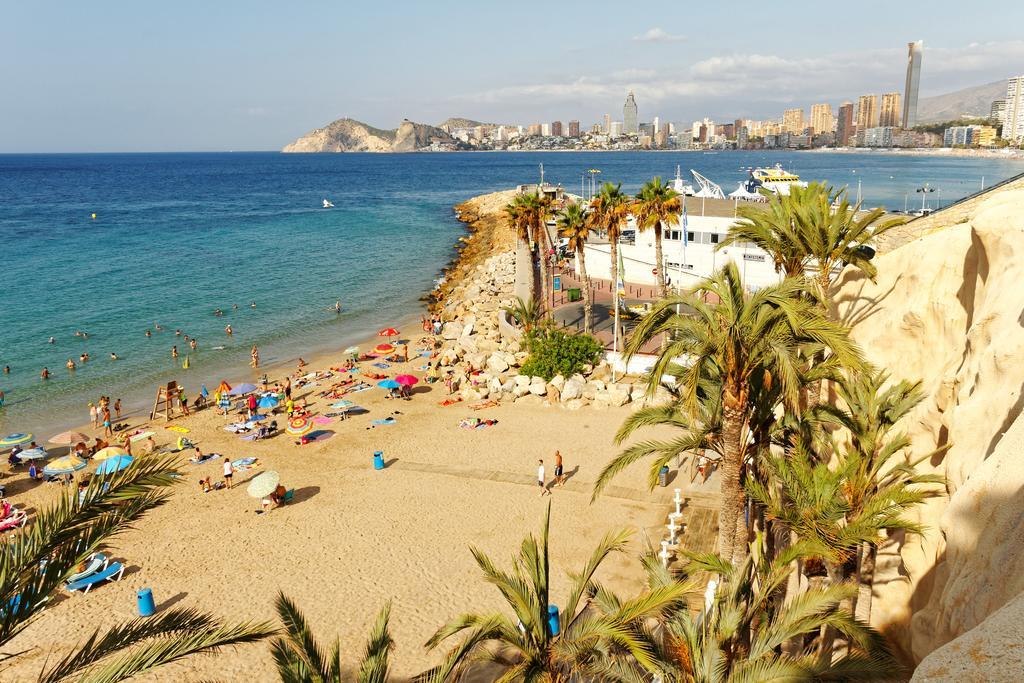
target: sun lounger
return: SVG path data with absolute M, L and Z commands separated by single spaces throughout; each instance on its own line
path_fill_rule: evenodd
M 106 569 L 109 563 L 109 559 L 104 553 L 94 553 L 90 558 L 85 569 L 68 577 L 66 584 L 72 584 Z
M 65 589 L 70 592 L 75 592 L 80 591 L 85 594 L 95 585 L 109 581 L 118 581 L 122 576 L 125 568 L 123 564 L 118 562 L 114 562 L 101 571 L 90 575 L 77 581 L 65 584 Z
M 7 517 L 0 521 L 0 532 L 4 532 L 23 526 L 27 520 L 27 513 L 23 510 L 14 509 Z

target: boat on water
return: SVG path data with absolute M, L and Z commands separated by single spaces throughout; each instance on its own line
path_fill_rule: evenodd
M 334 204 L 327 199 L 325 197 L 323 200 L 323 208 L 333 208 Z
M 750 179 L 748 183 L 748 189 L 753 192 L 762 187 L 767 190 L 780 195 L 789 195 L 791 187 L 807 187 L 807 182 L 801 180 L 799 175 L 784 170 L 780 163 L 771 168 L 761 167 L 753 169 L 750 173 Z
M 694 196 L 696 192 L 693 186 L 689 183 L 683 180 L 681 176 L 681 167 L 677 165 L 676 175 L 671 184 L 671 188 L 678 194 L 688 196 Z

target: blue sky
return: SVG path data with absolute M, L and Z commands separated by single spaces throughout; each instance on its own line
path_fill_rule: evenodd
M 925 39 L 922 95 L 937 94 L 1024 73 L 1024 43 L 1019 30 L 1024 11 L 1008 3 L 964 12 L 964 2 L 856 2 L 842 18 L 835 14 L 845 3 L 785 2 L 680 3 L 582 2 L 277 2 L 220 0 L 163 2 L 3 0 L 0 11 L 0 152 L 63 151 L 275 150 L 309 130 L 346 115 L 388 129 L 404 118 L 435 124 L 452 115 L 512 124 L 577 118 L 587 125 L 608 111 L 619 118 L 626 89 L 635 89 L 642 119 L 689 121 L 706 115 L 719 120 L 776 117 L 785 107 L 856 98 L 860 93 L 902 90 L 907 40 Z

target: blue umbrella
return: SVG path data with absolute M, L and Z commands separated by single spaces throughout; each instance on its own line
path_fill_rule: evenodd
M 243 383 L 238 385 L 233 388 L 228 392 L 230 395 L 237 396 L 249 393 L 257 389 L 256 385 L 249 383 Z
M 17 457 L 21 460 L 31 460 L 44 459 L 50 455 L 42 447 L 38 447 L 33 449 L 24 450 L 19 453 Z
M 266 395 L 259 399 L 257 404 L 259 408 L 266 409 L 271 409 L 276 408 L 279 402 L 277 398 L 272 395 Z
M 118 472 L 127 468 L 133 461 L 132 456 L 124 455 L 120 455 L 114 457 L 108 458 L 102 461 L 97 468 L 96 473 L 102 475 Z
M 400 384 L 396 381 L 392 379 L 387 379 L 379 382 L 376 384 L 380 387 L 388 389 L 396 389 L 400 387 Z
M 209 394 L 208 390 L 205 385 L 202 385 L 200 395 L 204 398 L 208 398 Z

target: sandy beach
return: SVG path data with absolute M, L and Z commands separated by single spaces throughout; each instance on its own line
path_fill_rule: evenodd
M 527 532 L 537 533 L 548 500 L 552 505 L 552 552 L 558 576 L 552 594 L 564 600 L 564 571 L 578 568 L 605 532 L 625 527 L 636 529 L 630 553 L 607 562 L 598 579 L 626 596 L 635 592 L 641 571 L 638 559 L 648 529 L 657 540 L 673 489 L 647 490 L 643 470 L 628 471 L 595 504 L 590 502 L 592 483 L 616 449 L 612 438 L 631 407 L 567 410 L 556 405 L 503 404 L 474 412 L 466 402 L 441 407 L 447 393 L 444 385 L 419 383 L 409 401 L 385 399 L 386 391 L 376 387 L 347 397 L 369 412 L 317 426 L 331 436 L 303 446 L 286 433 L 264 441 L 247 441 L 222 429 L 230 420 L 210 408 L 166 423 L 159 419 L 150 423 L 160 446 L 174 443 L 180 435 L 165 426 L 182 426 L 204 452 L 258 458 L 255 468 L 237 473 L 234 488 L 203 493 L 199 479 L 221 480 L 222 458 L 193 466 L 182 453 L 182 476 L 169 503 L 145 517 L 135 530 L 116 540 L 111 555 L 129 567 L 121 581 L 99 586 L 87 595 L 60 596 L 8 649 L 30 651 L 0 673 L 3 681 L 33 681 L 47 659 L 63 653 L 93 631 L 136 616 L 135 591 L 151 587 L 158 607 L 193 606 L 231 620 L 274 620 L 273 597 L 282 589 L 303 609 L 322 640 L 340 636 L 352 663 L 362 646 L 369 625 L 384 601 L 392 600 L 393 670 L 401 678 L 421 672 L 441 656 L 421 646 L 442 623 L 462 612 L 502 608 L 499 594 L 484 582 L 468 548 L 472 544 L 506 564 Z M 145 678 L 153 681 L 234 680 L 273 681 L 277 675 L 265 642 L 188 660 Z M 278 472 L 284 485 L 295 490 L 293 503 L 258 515 L 259 501 L 246 495 L 246 481 L 266 469 Z M 33 512 L 66 492 L 59 485 L 31 483 L 22 469 L 4 479 L 12 503 Z M 568 482 L 549 497 L 540 497 L 535 475 L 538 457 L 546 461 L 550 480 L 556 449 L 564 455 Z M 324 416 L 333 400 L 316 395 L 343 375 L 295 390 L 294 397 L 306 399 L 312 413 Z M 455 275 L 490 252 L 470 239 Z M 305 371 L 324 370 L 343 361 L 342 351 L 311 359 Z M 422 357 L 383 370 L 391 377 L 404 371 L 422 378 Z M 460 429 L 459 421 L 469 416 L 498 420 L 486 429 Z M 423 334 L 417 327 L 401 330 L 414 350 Z M 387 469 L 373 470 L 372 454 L 382 449 Z M 396 424 L 375 426 L 370 421 L 393 416 Z M 145 422 L 137 415 L 126 420 L 133 430 Z M 494 233 L 473 235 L 493 247 Z M 271 382 L 283 379 L 282 370 L 270 371 Z

